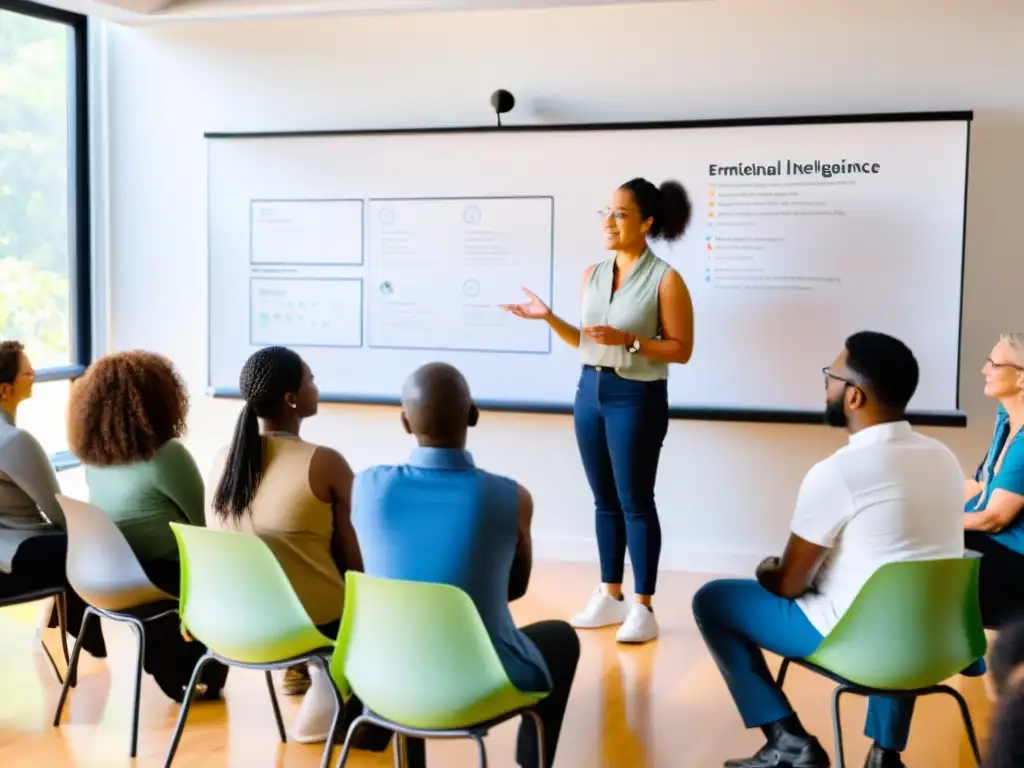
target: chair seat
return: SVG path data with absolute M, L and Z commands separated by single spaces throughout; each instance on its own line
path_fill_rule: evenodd
M 542 694 L 517 708 L 502 711 L 487 720 L 470 721 L 444 726 L 418 726 L 385 717 L 368 707 L 364 711 L 364 717 L 386 729 L 415 736 L 419 735 L 428 738 L 457 738 L 475 734 L 484 736 L 493 728 L 535 707 L 538 702 L 544 698 Z
M 532 707 L 545 698 L 547 694 L 523 693 L 511 687 L 497 689 L 489 696 L 475 702 L 470 706 L 456 709 L 445 707 L 441 701 L 435 709 L 427 710 L 408 706 L 400 690 L 388 701 L 376 701 L 378 697 L 370 696 L 363 700 L 364 705 L 379 717 L 407 728 L 425 731 L 470 731 L 483 728 L 489 724 L 507 719 L 510 715 Z
M 785 660 L 814 672 L 838 684 L 846 686 L 858 693 L 866 695 L 893 696 L 916 696 L 926 692 L 934 690 L 937 684 L 929 685 L 911 689 L 875 687 L 858 683 L 831 671 L 807 659 L 787 656 Z M 969 677 L 975 677 L 983 675 L 986 670 L 985 659 L 981 658 L 966 667 L 960 674 Z
M 855 693 L 870 696 L 907 697 L 915 697 L 934 691 L 937 685 L 929 685 L 914 689 L 892 688 L 879 688 L 861 684 L 837 674 L 806 659 L 789 657 L 788 661 L 811 671 L 849 689 Z
M 228 661 L 251 666 L 278 665 L 284 660 L 302 657 L 315 653 L 323 652 L 329 655 L 334 649 L 334 642 L 322 634 L 313 626 L 294 628 L 275 637 L 264 636 L 257 639 L 243 631 L 233 638 L 226 632 L 221 632 L 214 643 L 206 642 L 210 651 Z
M 64 593 L 66 588 L 62 586 L 52 586 L 9 593 L 0 593 L 0 607 L 12 606 L 44 599 L 57 596 Z

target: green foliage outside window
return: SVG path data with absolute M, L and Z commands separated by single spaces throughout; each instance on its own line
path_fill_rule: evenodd
M 69 365 L 69 316 L 69 137 L 70 133 L 69 86 L 72 81 L 69 57 L 73 49 L 71 29 L 62 24 L 0 10 L 0 338 L 18 338 L 24 342 L 36 368 Z

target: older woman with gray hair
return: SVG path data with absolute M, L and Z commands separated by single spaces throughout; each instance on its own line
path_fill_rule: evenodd
M 1003 334 L 992 350 L 982 370 L 985 380 L 985 395 L 997 401 L 995 424 L 990 447 L 973 477 L 965 479 L 965 546 L 984 555 L 981 565 L 980 594 L 982 617 L 986 628 L 999 629 L 1015 620 L 1024 618 L 1024 513 L 1024 439 L 1021 428 L 1024 424 L 1024 333 Z

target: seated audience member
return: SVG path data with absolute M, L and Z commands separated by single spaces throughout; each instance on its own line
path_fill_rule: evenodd
M 61 492 L 56 475 L 48 456 L 34 436 L 16 426 L 17 407 L 32 395 L 35 373 L 21 343 L 16 341 L 2 341 L 0 345 L 0 527 L 7 529 L 51 531 L 64 526 L 64 516 L 55 496 Z
M 169 522 L 204 526 L 204 483 L 195 461 L 180 439 L 186 428 L 189 395 L 171 362 L 158 355 L 140 350 L 107 355 L 94 362 L 72 388 L 68 422 L 69 446 L 85 467 L 90 502 L 107 513 L 124 535 L 151 581 L 169 594 L 177 595 L 181 585 L 177 543 Z M 145 667 L 168 697 L 180 703 L 194 667 L 206 649 L 199 641 L 185 642 L 180 632 L 177 615 L 146 623 Z M 202 683 L 207 687 L 203 698 L 217 698 L 226 678 L 228 668 L 213 662 L 204 669 Z
M 353 473 L 345 459 L 336 450 L 304 441 L 298 434 L 303 420 L 318 413 L 318 391 L 310 368 L 295 351 L 277 346 L 258 350 L 245 362 L 240 377 L 240 390 L 245 402 L 237 421 L 232 444 L 217 454 L 209 486 L 215 490 L 209 508 L 208 524 L 257 534 L 274 553 L 312 621 L 329 637 L 337 636 L 343 604 L 343 571 L 362 569 L 361 556 L 349 516 Z M 311 683 L 305 666 L 287 671 L 284 684 L 287 693 L 304 693 Z M 303 740 L 314 740 L 310 733 Z
M 1021 437 L 1021 428 L 1024 424 L 1024 334 L 1006 334 L 995 345 L 983 369 L 986 395 L 998 402 L 994 432 L 989 450 L 974 476 L 965 480 L 965 512 L 963 519 L 965 546 L 982 554 L 979 591 L 983 622 L 987 628 L 998 629 L 1007 623 L 1024 617 L 1024 517 L 1020 514 L 1024 506 L 1024 441 Z
M 38 534 L 57 532 L 64 529 L 64 514 L 56 499 L 60 487 L 50 459 L 39 442 L 31 433 L 17 427 L 17 411 L 20 404 L 31 397 L 36 375 L 20 341 L 0 341 L 0 596 L 10 596 L 52 586 L 67 586 L 65 575 L 66 541 L 63 537 L 42 537 Z M 85 608 L 84 602 L 69 588 L 66 593 L 68 609 L 68 630 L 77 635 Z M 82 641 L 83 648 L 95 656 L 103 657 L 107 654 L 99 622 L 91 625 Z M 56 612 L 52 611 L 49 626 L 57 626 Z M 18 570 L 11 572 L 18 552 Z
M 1024 765 L 1024 620 L 1008 625 L 1001 631 L 992 648 L 991 659 L 992 673 L 998 697 L 998 702 L 989 729 L 989 739 L 982 768 L 1019 768 Z
M 419 443 L 405 465 L 373 467 L 357 474 L 353 492 L 353 518 L 368 574 L 381 577 L 451 584 L 465 591 L 474 601 L 512 683 L 522 690 L 552 692 L 537 708 L 543 723 L 548 767 L 553 764 L 560 731 L 579 656 L 579 642 L 573 627 L 562 621 L 544 621 L 517 630 L 508 603 L 526 594 L 532 563 L 530 528 L 533 506 L 530 494 L 513 480 L 477 469 L 466 447 L 467 429 L 477 424 L 478 412 L 463 376 L 450 365 L 435 363 L 416 370 L 405 384 L 402 395 L 402 425 Z M 527 768 L 537 766 L 536 727 L 525 717 L 519 729 L 518 765 Z M 423 765 L 423 742 L 409 739 L 410 766 Z
M 798 492 L 788 543 L 781 558 L 767 558 L 757 569 L 756 580 L 717 580 L 704 585 L 693 598 L 695 619 L 748 729 L 760 726 L 768 743 L 752 757 L 726 762 L 734 768 L 824 768 L 831 763 L 817 739 L 807 733 L 768 669 L 761 649 L 783 656 L 801 658 L 810 655 L 846 612 L 867 580 L 881 566 L 896 561 L 962 557 L 961 505 L 962 471 L 953 453 L 944 444 L 915 432 L 906 420 L 905 409 L 917 387 L 920 369 L 911 351 L 897 339 L 875 332 L 861 332 L 850 336 L 835 362 L 825 369 L 826 423 L 850 432 L 848 444 L 810 468 Z M 873 697 L 869 704 L 866 733 L 874 741 L 866 765 L 875 768 L 903 765 L 900 755 L 908 740 L 913 701 Z

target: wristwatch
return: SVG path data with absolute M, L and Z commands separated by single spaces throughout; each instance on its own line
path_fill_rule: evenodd
M 638 337 L 634 336 L 632 342 L 627 346 L 627 350 L 630 354 L 634 354 L 640 351 L 640 342 Z

